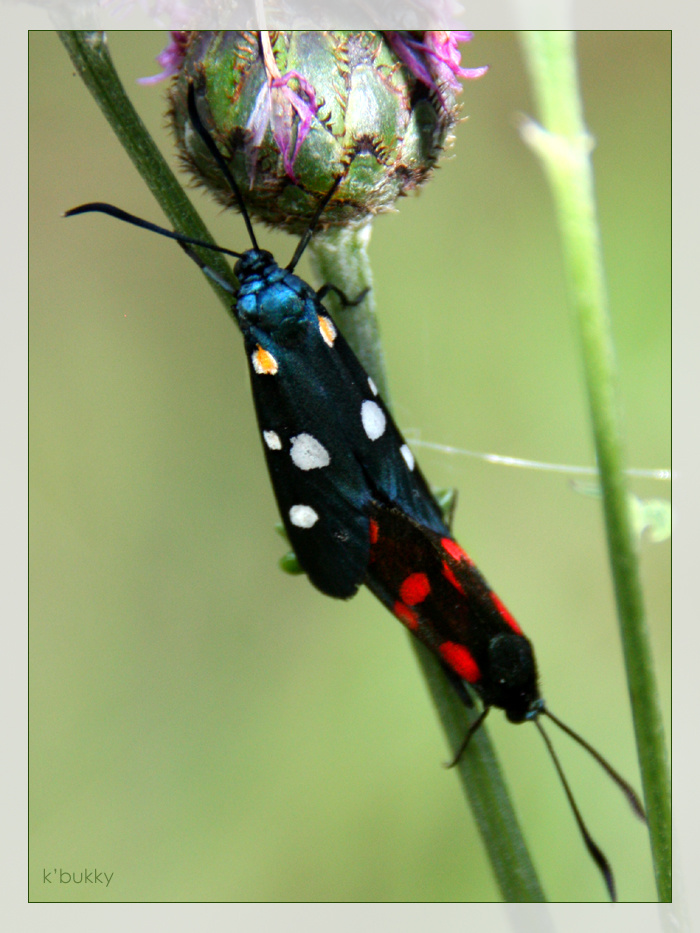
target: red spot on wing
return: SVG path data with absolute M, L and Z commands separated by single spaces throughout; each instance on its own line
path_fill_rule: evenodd
M 466 595 L 465 591 L 461 583 L 457 579 L 454 573 L 446 561 L 442 561 L 442 571 L 444 576 L 452 585 L 457 590 L 464 595 Z
M 481 672 L 476 662 L 468 649 L 463 646 L 453 642 L 444 642 L 439 648 L 439 653 L 443 659 L 458 675 L 469 683 L 477 683 L 481 678 Z
M 431 586 L 426 574 L 418 572 L 409 575 L 402 583 L 399 592 L 401 600 L 407 605 L 412 606 L 421 603 L 427 597 L 431 590 Z
M 514 632 L 521 635 L 523 634 L 521 629 L 517 622 L 496 594 L 492 592 L 491 595 L 492 602 L 503 620 L 511 627 Z
M 470 565 L 474 563 L 464 550 L 452 539 L 445 537 L 440 542 L 445 551 L 457 562 L 464 562 Z
M 370 544 L 372 545 L 376 544 L 379 538 L 379 528 L 378 524 L 375 519 L 370 519 L 369 528 Z
M 419 626 L 419 620 L 417 616 L 410 608 L 399 601 L 395 602 L 392 610 L 395 616 L 407 627 L 413 631 L 417 630 Z

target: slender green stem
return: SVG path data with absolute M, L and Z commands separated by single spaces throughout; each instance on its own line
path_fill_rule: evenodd
M 368 250 L 372 219 L 359 225 L 331 228 L 316 235 L 309 249 L 315 273 L 319 281 L 331 284 L 343 292 L 351 301 L 362 291 L 367 290 L 367 294 L 358 306 L 345 307 L 331 291 L 325 300 L 347 339 L 366 370 L 372 377 L 386 403 L 389 404 L 389 394 L 384 357 L 381 347 Z
M 104 33 L 100 31 L 59 31 L 59 35 L 78 73 L 99 106 L 122 145 L 175 229 L 190 236 L 215 242 L 137 114 L 115 70 Z M 225 280 L 235 284 L 231 270 L 221 254 L 206 251 L 204 255 L 207 265 Z M 231 296 L 209 277 L 204 277 L 231 314 Z
M 473 735 L 468 749 L 457 766 L 464 792 L 469 802 L 504 900 L 508 902 L 541 902 L 545 899 L 521 832 L 487 729 L 483 726 Z M 328 232 L 316 237 L 311 247 L 314 265 L 321 281 L 331 283 L 351 298 L 372 284 L 371 266 L 367 249 L 370 227 L 366 225 Z M 327 300 L 344 335 L 387 401 L 387 383 L 372 290 L 359 306 L 346 308 L 330 293 Z M 451 748 L 458 749 L 477 714 L 474 710 L 466 710 L 433 654 L 413 637 L 408 636 L 428 685 Z
M 524 838 L 505 783 L 494 747 L 486 727 L 482 724 L 473 735 L 457 766 L 463 790 L 471 808 L 504 901 L 510 903 L 543 902 L 547 899 L 541 886 Z M 455 752 L 459 749 L 470 725 L 476 720 L 478 713 L 473 709 L 467 710 L 446 677 L 437 659 L 425 646 L 411 636 L 411 643 L 429 687 L 449 745 Z
M 639 757 L 659 900 L 671 900 L 671 853 L 670 786 L 663 727 L 644 612 L 638 563 L 624 472 L 623 439 L 614 350 L 607 301 L 590 155 L 592 142 L 585 128 L 577 75 L 574 38 L 570 32 L 524 32 L 523 46 L 543 125 L 527 121 L 522 128 L 523 136 L 541 159 L 553 193 L 562 240 L 570 297 L 576 316 L 581 343 L 591 419 L 603 493 L 605 523 Z
M 142 176 L 176 229 L 191 236 L 207 239 L 211 237 L 144 127 L 127 96 L 114 68 L 102 33 L 70 32 L 59 33 L 74 64 Z M 539 902 L 545 899 L 527 850 L 486 729 L 482 727 L 474 736 L 458 767 L 465 792 L 470 802 L 504 900 L 511 902 Z M 371 287 L 371 271 L 366 248 L 370 229 L 360 227 L 316 238 L 314 257 L 322 279 L 341 289 L 351 299 L 364 289 Z M 451 747 L 457 750 L 476 714 L 465 709 L 433 655 L 422 645 L 411 639 L 434 699 Z M 371 290 L 361 305 L 348 312 L 338 310 L 346 335 L 384 396 L 388 398 L 383 359 L 374 310 L 374 298 Z M 207 264 L 225 279 L 231 280 L 230 270 L 221 256 L 213 254 L 206 256 Z M 207 277 L 208 281 L 230 313 L 231 297 Z

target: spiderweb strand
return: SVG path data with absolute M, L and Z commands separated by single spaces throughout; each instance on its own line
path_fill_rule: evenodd
M 439 451 L 445 453 L 465 456 L 481 460 L 490 463 L 527 469 L 534 469 L 546 472 L 597 476 L 599 471 L 596 467 L 561 464 L 555 464 L 490 453 L 478 452 L 413 438 L 411 445 Z M 676 479 L 677 475 L 676 471 L 668 469 L 649 469 L 631 468 L 625 470 L 626 475 L 637 477 L 668 481 Z

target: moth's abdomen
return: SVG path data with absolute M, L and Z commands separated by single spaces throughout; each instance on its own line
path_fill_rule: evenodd
M 371 507 L 370 538 L 371 546 L 367 585 L 408 629 L 433 651 L 451 673 L 474 688 L 486 706 L 496 706 L 505 710 L 511 722 L 521 722 L 537 714 L 540 704 L 536 666 L 531 644 L 523 634 L 517 622 L 490 588 L 469 557 L 451 537 L 439 534 L 413 520 L 403 510 L 373 502 Z

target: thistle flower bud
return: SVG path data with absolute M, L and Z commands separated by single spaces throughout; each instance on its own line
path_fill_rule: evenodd
M 322 220 L 325 226 L 345 224 L 390 209 L 396 198 L 418 187 L 429 177 L 457 119 L 456 93 L 461 89 L 456 77 L 478 77 L 486 69 L 460 69 L 457 43 L 471 37 L 465 33 L 395 33 L 332 31 L 258 32 L 196 31 L 173 34 L 173 44 L 159 57 L 166 77 L 176 74 L 171 90 L 171 118 L 182 159 L 197 181 L 209 188 L 224 206 L 236 206 L 228 185 L 190 123 L 186 103 L 188 83 L 194 82 L 200 114 L 245 195 L 247 209 L 259 219 L 299 234 L 304 231 L 320 200 L 340 174 L 344 180 Z

